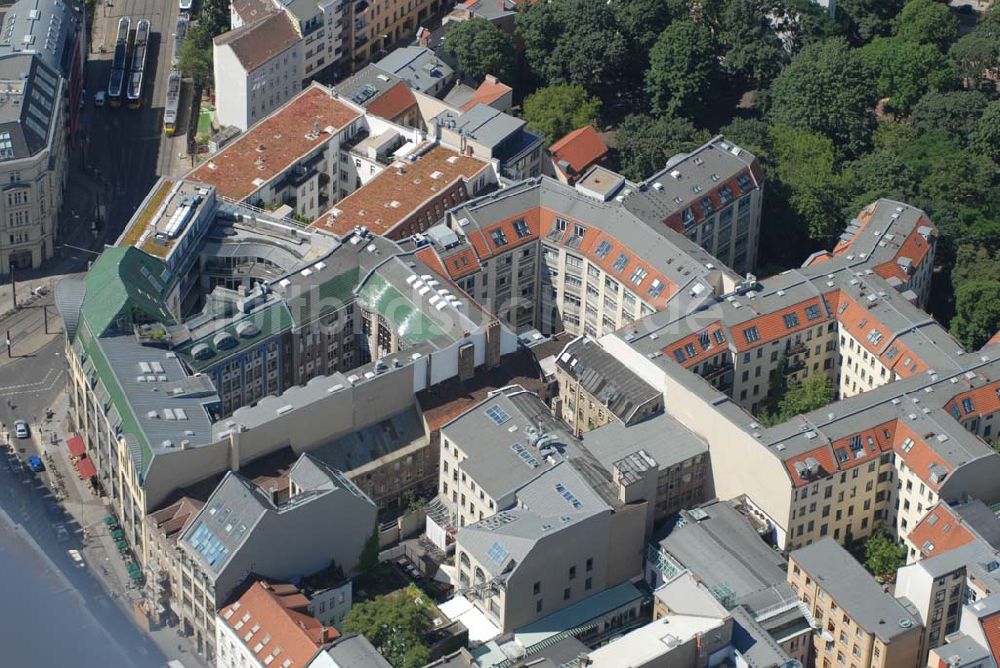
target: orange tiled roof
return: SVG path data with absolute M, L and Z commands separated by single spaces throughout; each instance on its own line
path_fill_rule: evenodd
M 457 279 L 462 278 L 476 272 L 480 267 L 479 260 L 475 252 L 472 248 L 466 248 L 459 252 L 453 254 L 444 259 L 440 259 L 442 266 L 442 271 L 453 279 Z
M 468 111 L 478 104 L 483 104 L 490 106 L 505 95 L 512 91 L 511 87 L 497 80 L 491 81 L 487 79 L 482 82 L 469 100 L 461 108 L 462 111 Z
M 368 105 L 367 111 L 373 115 L 390 120 L 397 118 L 416 104 L 416 100 L 407 84 L 400 80 Z
M 983 618 L 980 621 L 985 636 L 992 656 L 994 660 L 1000 663 L 1000 613 L 993 613 L 993 614 Z
M 540 227 L 540 220 L 539 209 L 535 208 L 512 216 L 481 229 L 470 232 L 468 236 L 470 242 L 480 258 L 485 259 L 497 254 L 503 253 L 538 239 Z M 521 220 L 528 226 L 521 236 L 513 223 Z M 500 244 L 496 235 L 499 231 L 507 243 Z
M 931 243 L 922 236 L 918 231 L 921 226 L 926 226 L 934 229 L 929 220 L 921 216 L 891 261 L 875 266 L 874 271 L 883 278 L 895 277 L 904 282 L 908 280 L 909 276 L 897 260 L 903 257 L 909 258 L 914 269 L 919 267 L 931 248 Z
M 819 478 L 869 462 L 892 449 L 896 425 L 894 420 L 837 440 L 828 445 L 824 444 L 812 450 L 786 460 L 785 464 L 794 487 L 804 487 Z M 801 462 L 804 466 L 810 457 L 818 461 L 820 470 L 816 475 L 807 479 L 799 475 L 796 464 Z
M 331 135 L 322 130 L 330 126 L 339 131 L 361 115 L 337 99 L 332 98 L 322 87 L 314 86 L 307 89 L 275 112 L 252 127 L 244 134 L 212 156 L 203 164 L 188 174 L 188 178 L 216 186 L 218 194 L 239 201 L 245 200 L 261 187 L 257 183 L 267 182 L 282 173 L 308 152 L 329 139 Z M 322 131 L 317 135 L 311 134 L 317 124 Z
M 549 150 L 557 161 L 565 161 L 575 173 L 579 174 L 607 154 L 608 148 L 596 130 L 592 126 L 588 125 L 571 132 L 561 139 L 552 144 Z
M 890 342 L 891 332 L 880 323 L 876 315 L 860 304 L 847 294 L 842 294 L 843 302 L 838 317 L 842 331 L 846 331 L 891 371 L 902 378 L 909 377 L 922 372 L 928 368 L 925 362 L 918 357 L 903 343 L 897 339 Z M 877 331 L 876 343 L 872 343 L 873 331 Z
M 984 348 L 995 344 L 1000 343 L 1000 331 L 997 331 L 990 339 L 985 345 Z
M 243 641 L 248 648 L 258 648 L 252 653 L 261 661 L 294 668 L 306 666 L 323 646 L 339 636 L 336 630 L 322 625 L 318 620 L 303 611 L 302 604 L 305 597 L 281 593 L 284 589 L 277 590 L 261 580 L 252 584 L 238 600 L 220 610 L 221 621 L 229 625 Z M 270 638 L 265 644 L 263 638 Z
M 826 302 L 819 297 L 813 297 L 776 311 L 763 314 L 732 327 L 734 343 L 739 353 L 764 344 L 827 322 L 833 319 L 835 306 L 829 299 L 838 291 L 833 291 L 823 296 Z M 819 315 L 810 320 L 806 314 L 806 308 L 818 307 Z M 745 331 L 755 326 L 758 336 L 748 341 Z M 790 318 L 794 315 L 794 325 L 789 327 L 786 321 L 786 315 Z
M 974 535 L 964 527 L 960 518 L 955 515 L 945 503 L 939 503 L 920 520 L 907 537 L 908 541 L 915 546 L 925 557 L 939 555 L 971 542 L 975 539 Z M 925 545 L 931 548 L 925 550 Z
M 719 320 L 677 341 L 662 349 L 663 353 L 682 364 L 685 368 L 689 368 L 708 358 L 712 357 L 722 351 L 728 351 L 728 336 L 725 329 Z M 683 356 L 683 361 L 680 361 L 679 350 Z
M 488 167 L 487 163 L 475 158 L 462 155 L 437 144 L 414 162 L 397 162 L 386 168 L 369 182 L 335 205 L 329 214 L 320 215 L 311 227 L 340 235 L 347 234 L 356 226 L 363 225 L 377 235 L 388 235 L 423 207 L 436 201 L 441 201 L 440 213 L 435 220 L 443 216 L 444 211 L 467 199 L 468 193 L 465 185 Z
M 980 416 L 990 415 L 1000 410 L 1000 381 L 993 381 L 982 386 L 956 395 L 945 406 L 951 415 L 961 422 Z
M 897 421 L 893 446 L 896 456 L 903 460 L 906 464 L 923 482 L 936 491 L 939 490 L 944 478 L 936 482 L 931 479 L 930 469 L 933 464 L 942 468 L 949 475 L 953 469 L 934 450 L 926 441 L 924 436 L 919 435 L 914 432 L 902 421 Z M 928 434 L 925 438 L 933 438 L 933 434 Z

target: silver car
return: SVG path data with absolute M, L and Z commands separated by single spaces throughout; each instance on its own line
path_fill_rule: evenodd
M 23 420 L 17 420 L 14 424 L 14 430 L 16 438 L 21 439 L 28 438 L 30 434 L 29 426 L 27 422 Z

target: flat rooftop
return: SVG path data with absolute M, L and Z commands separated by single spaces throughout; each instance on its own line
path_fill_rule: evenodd
M 118 245 L 132 245 L 157 258 L 166 259 L 191 227 L 190 222 L 197 218 L 199 208 L 208 205 L 210 190 L 203 185 L 192 181 L 174 181 L 164 178 L 144 201 L 140 209 L 133 217 L 129 226 L 119 239 Z
M 487 168 L 487 163 L 436 144 L 413 162 L 397 161 L 355 192 L 342 200 L 327 213 L 322 215 L 312 224 L 313 228 L 340 235 L 347 234 L 356 226 L 364 226 L 377 235 L 387 234 L 426 203 L 439 196 L 461 178 L 468 181 Z M 448 206 L 442 206 L 440 217 Z
M 339 100 L 333 98 L 328 90 L 315 83 L 282 107 L 255 125 L 186 176 L 192 179 L 216 186 L 219 195 L 238 201 L 244 200 L 294 164 L 301 158 L 359 117 L 360 113 Z

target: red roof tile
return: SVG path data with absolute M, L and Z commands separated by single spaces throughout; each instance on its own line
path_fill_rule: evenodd
M 552 144 L 549 150 L 557 162 L 566 161 L 575 174 L 580 174 L 608 153 L 608 148 L 596 130 L 592 126 L 588 125 L 571 132 L 561 139 Z
M 722 351 L 728 352 L 729 348 L 728 336 L 724 327 L 717 321 L 696 332 L 676 341 L 661 350 L 672 359 L 681 363 L 685 368 L 689 368 Z
M 956 420 L 962 422 L 976 417 L 990 415 L 1000 410 L 1000 381 L 993 381 L 982 386 L 956 395 L 944 406 Z
M 903 460 L 919 479 L 935 491 L 939 490 L 944 478 L 937 481 L 932 480 L 930 466 L 936 465 L 942 468 L 949 475 L 952 469 L 934 450 L 926 441 L 924 436 L 919 435 L 914 432 L 902 421 L 897 421 L 897 425 L 893 447 L 897 457 Z M 927 434 L 926 438 L 933 438 L 933 434 Z
M 829 445 L 824 444 L 812 450 L 788 459 L 785 463 L 794 487 L 802 487 L 808 485 L 816 479 L 831 475 L 836 472 L 846 470 L 871 461 L 892 448 L 896 425 L 894 420 L 834 441 Z M 799 474 L 796 464 L 801 463 L 808 467 L 806 460 L 811 457 L 817 461 L 820 467 L 816 475 L 804 478 Z
M 918 268 L 926 257 L 932 246 L 918 231 L 921 226 L 926 226 L 936 230 L 930 222 L 922 215 L 916 224 L 891 260 L 876 266 L 873 270 L 880 276 L 887 279 L 894 276 L 905 283 L 910 277 L 899 263 L 899 259 L 905 257 L 909 259 L 914 270 Z
M 322 131 L 317 135 L 312 134 L 317 123 L 322 130 L 330 126 L 339 131 L 361 115 L 340 101 L 333 98 L 322 87 L 314 86 L 307 89 L 275 112 L 252 127 L 245 133 L 187 175 L 189 179 L 216 186 L 218 194 L 239 201 L 244 200 L 260 189 L 262 183 L 269 181 L 285 171 L 306 154 L 330 138 L 328 132 Z
M 335 205 L 329 214 L 322 214 L 310 227 L 340 235 L 347 234 L 356 226 L 365 226 L 375 234 L 388 236 L 415 214 L 422 214 L 429 205 L 440 202 L 439 213 L 431 216 L 434 223 L 443 216 L 443 212 L 468 198 L 466 183 L 488 168 L 488 164 L 478 159 L 464 155 L 437 144 L 413 162 L 399 161 L 386 168 L 373 179 Z M 433 224 L 420 225 L 419 232 Z
M 986 639 L 993 658 L 997 663 L 1000 663 L 1000 613 L 993 613 L 993 614 L 983 618 L 980 621 L 984 635 Z
M 823 324 L 833 319 L 836 307 L 830 300 L 830 296 L 835 295 L 836 291 L 824 295 L 826 303 L 818 297 L 813 297 L 776 311 L 763 314 L 732 327 L 733 340 L 738 352 L 742 352 L 798 332 L 804 331 L 812 327 Z M 810 320 L 805 312 L 808 307 L 818 307 L 819 315 Z M 748 338 L 745 332 L 755 326 L 758 336 Z M 788 322 L 795 322 L 792 326 L 788 327 Z
M 487 78 L 480 85 L 469 100 L 460 109 L 466 112 L 478 104 L 483 104 L 490 106 L 505 95 L 512 92 L 512 88 L 495 79 L 491 80 Z
M 924 557 L 939 555 L 971 542 L 975 539 L 974 535 L 962 525 L 961 518 L 957 517 L 945 503 L 939 503 L 924 516 L 907 536 L 907 540 L 919 550 Z
M 301 607 L 304 598 L 300 596 L 288 596 L 279 593 L 262 580 L 252 584 L 238 600 L 220 610 L 221 623 L 226 623 L 261 662 L 266 662 L 268 657 L 274 656 L 273 663 L 291 668 L 299 668 L 308 664 L 321 648 L 339 636 L 336 630 L 324 626 Z
M 367 106 L 367 111 L 373 115 L 390 120 L 396 119 L 418 103 L 405 82 L 400 81 L 379 96 Z

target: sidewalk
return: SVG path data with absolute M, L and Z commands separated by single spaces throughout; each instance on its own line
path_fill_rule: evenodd
M 132 584 L 123 559 L 116 548 L 109 529 L 104 523 L 104 518 L 112 512 L 105 500 L 93 494 L 75 472 L 65 445 L 68 436 L 64 421 L 68 408 L 65 392 L 61 392 L 51 407 L 57 419 L 50 421 L 40 432 L 41 449 L 52 456 L 47 461 L 60 471 L 66 496 L 62 501 L 65 511 L 75 519 L 83 531 L 85 545 L 81 550 L 85 560 L 116 602 L 132 617 L 136 616 L 137 604 L 143 599 L 141 590 Z M 181 660 L 187 668 L 209 668 L 204 659 L 196 654 L 189 640 L 183 637 L 173 628 L 165 626 L 146 633 L 168 658 Z M 53 431 L 58 436 L 54 444 L 49 437 Z

